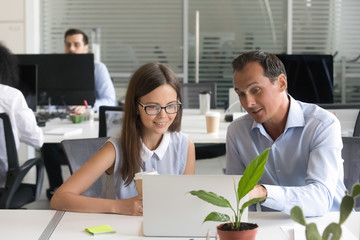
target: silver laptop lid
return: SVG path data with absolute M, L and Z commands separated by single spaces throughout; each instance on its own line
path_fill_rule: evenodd
M 202 222 L 210 212 L 215 211 L 228 214 L 232 219 L 233 213 L 229 208 L 223 208 L 215 206 L 196 197 L 187 192 L 194 190 L 201 190 L 210 191 L 227 198 L 232 205 L 236 210 L 236 198 L 234 188 L 234 180 L 236 187 L 241 176 L 221 175 L 145 175 L 143 182 L 143 231 L 145 236 L 174 237 L 206 237 L 208 230 L 214 238 L 216 231 L 216 227 L 220 222 Z M 242 217 L 242 221 L 247 221 L 248 213 L 246 209 Z M 241 205 L 247 200 L 247 196 L 242 200 Z

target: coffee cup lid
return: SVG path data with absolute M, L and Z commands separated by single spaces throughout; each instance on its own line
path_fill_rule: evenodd
M 220 112 L 208 111 L 207 113 L 206 111 L 206 116 L 213 117 L 218 117 L 219 116 L 220 118 Z
M 135 180 L 143 179 L 143 176 L 146 175 L 159 175 L 157 171 L 154 169 L 150 170 L 152 171 L 139 172 L 135 174 L 134 179 Z

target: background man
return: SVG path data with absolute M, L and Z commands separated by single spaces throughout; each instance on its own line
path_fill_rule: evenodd
M 260 182 L 249 194 L 250 198 L 266 196 L 270 198 L 261 203 L 262 211 L 277 210 L 289 214 L 292 208 L 296 205 L 300 206 L 306 216 L 321 216 L 330 210 L 338 211 L 341 200 L 345 192 L 345 187 L 343 181 L 343 161 L 341 156 L 342 144 L 340 124 L 334 115 L 314 104 L 303 103 L 292 98 L 287 92 L 287 82 L 285 69 L 282 63 L 275 55 L 261 51 L 256 51 L 242 54 L 233 61 L 234 75 L 234 88 L 239 97 L 242 106 L 248 114 L 234 121 L 228 128 L 226 146 L 227 159 L 226 174 L 242 174 L 245 168 L 253 159 L 267 148 L 270 147 L 269 157 L 264 174 Z
M 65 157 L 60 144 L 51 144 L 45 143 L 41 149 L 49 181 L 49 189 L 47 189 L 47 198 L 50 200 L 55 191 L 63 182 L 61 167 L 62 160 Z M 107 68 L 102 62 L 94 61 L 94 67 L 95 95 L 96 99 L 93 107 L 94 111 L 98 111 L 99 107 L 103 105 L 110 106 L 115 106 L 116 104 L 115 90 Z M 65 32 L 64 40 L 65 48 L 65 53 L 72 54 L 84 54 L 88 53 L 88 36 L 82 31 L 78 29 L 70 29 Z M 83 114 L 86 110 L 86 106 L 73 106 L 69 109 L 77 113 Z
M 103 105 L 110 106 L 115 106 L 116 104 L 115 90 L 107 68 L 102 62 L 96 61 L 94 63 L 95 76 L 94 77 L 95 81 L 96 99 L 94 106 L 94 110 L 98 111 L 99 106 Z M 70 29 L 65 32 L 64 40 L 65 46 L 65 53 L 72 54 L 84 54 L 88 53 L 88 38 L 85 33 L 78 29 Z M 75 106 L 71 109 L 80 113 L 85 113 L 85 106 Z

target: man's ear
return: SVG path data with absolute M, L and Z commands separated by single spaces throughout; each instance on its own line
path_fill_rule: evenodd
M 280 74 L 277 79 L 279 86 L 279 88 L 282 90 L 280 91 L 285 91 L 287 88 L 287 80 L 285 75 L 284 74 Z

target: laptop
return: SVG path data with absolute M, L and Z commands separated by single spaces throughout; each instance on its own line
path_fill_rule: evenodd
M 215 237 L 216 233 L 216 226 L 222 222 L 207 222 L 203 223 L 203 221 L 208 214 L 214 211 L 228 214 L 232 219 L 233 213 L 229 208 L 218 207 L 202 200 L 188 192 L 194 190 L 200 190 L 211 191 L 228 199 L 232 206 L 236 209 L 236 198 L 234 188 L 234 180 L 236 187 L 241 175 L 150 175 L 145 175 L 143 181 L 143 232 L 145 236 L 158 237 L 206 237 L 209 230 L 210 236 Z M 246 208 L 242 217 L 242 221 L 247 221 L 248 212 Z M 241 205 L 247 200 L 247 196 L 242 200 Z

